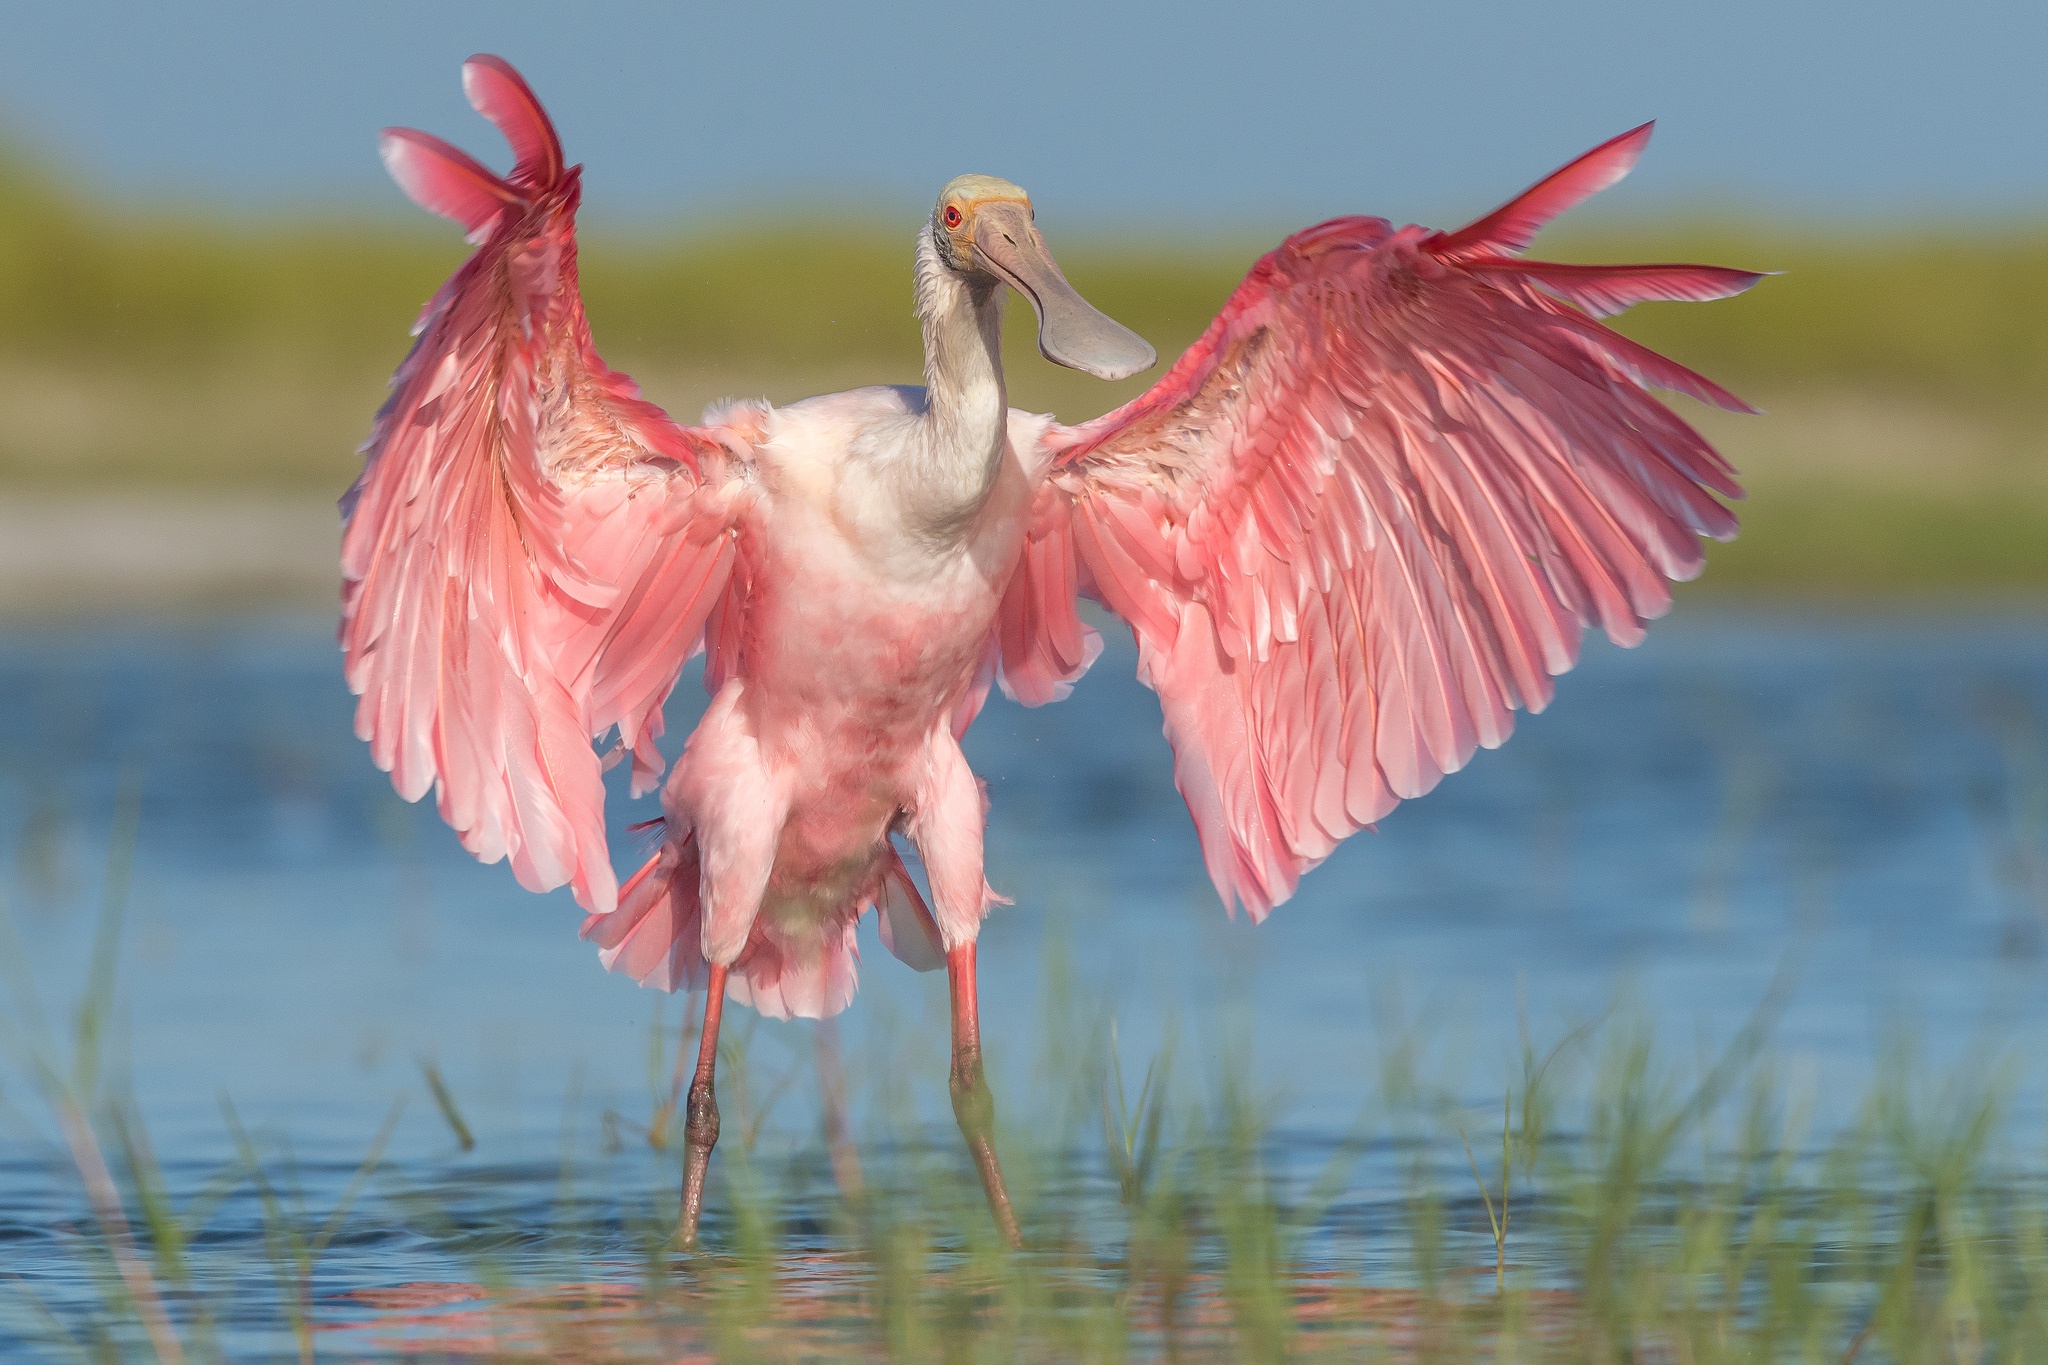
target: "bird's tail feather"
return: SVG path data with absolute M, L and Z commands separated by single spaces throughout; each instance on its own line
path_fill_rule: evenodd
M 728 979 L 731 998 L 768 1016 L 822 1018 L 837 1014 L 850 1003 L 858 988 L 857 921 L 870 908 L 878 913 L 883 941 L 893 954 L 919 971 L 933 970 L 944 962 L 937 925 L 895 848 L 889 848 L 873 886 L 800 942 L 772 931 L 758 920 Z M 620 889 L 617 910 L 586 917 L 580 935 L 598 946 L 603 967 L 668 992 L 702 986 L 709 977 L 701 946 L 700 858 L 693 833 L 667 843 Z
M 894 956 L 915 970 L 926 973 L 944 966 L 944 949 L 938 926 L 897 850 L 892 846 L 888 851 L 879 886 L 872 899 L 882 942 Z
M 679 841 L 665 843 L 620 890 L 616 910 L 586 917 L 580 936 L 599 945 L 601 964 L 608 970 L 625 974 L 645 985 L 668 991 L 702 986 L 708 977 L 708 965 L 701 951 L 700 866 L 694 832 Z

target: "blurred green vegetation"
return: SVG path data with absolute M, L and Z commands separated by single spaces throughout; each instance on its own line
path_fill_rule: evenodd
M 2048 404 L 2048 226 L 1830 228 L 1765 222 L 1761 224 L 1656 223 L 1577 237 L 1560 230 L 1531 253 L 1567 260 L 1692 260 L 1783 272 L 1737 300 L 1719 305 L 1654 305 L 1634 310 L 1619 323 L 1623 331 L 1739 389 L 1782 397 L 1811 386 L 1881 390 L 1886 394 L 2040 419 Z
M 1640 307 L 1621 321 L 1624 330 L 1756 399 L 1771 415 L 1728 422 L 1681 401 L 1744 470 L 1753 491 L 1752 534 L 1715 556 L 1715 588 L 1838 591 L 2048 587 L 2048 225 L 1830 228 L 1809 224 L 1691 220 L 1551 233 L 1535 253 L 1562 259 L 1695 259 L 1785 272 L 1736 301 Z M 15 156 L 0 162 L 0 491 L 108 486 L 196 489 L 246 486 L 332 495 L 353 477 L 360 443 L 420 305 L 467 251 L 453 227 L 422 218 L 250 220 L 102 204 Z M 778 402 L 863 382 L 916 382 L 920 363 L 908 281 L 911 226 L 851 213 L 830 232 L 738 223 L 666 238 L 597 228 L 585 232 L 584 283 L 594 328 L 607 357 L 685 419 L 719 396 L 760 394 Z M 1202 329 L 1264 243 L 1165 243 L 1071 236 L 1054 242 L 1078 287 L 1172 357 Z M 1036 359 L 1022 310 L 1013 310 L 1012 401 L 1077 421 L 1138 393 L 1155 375 L 1108 386 Z

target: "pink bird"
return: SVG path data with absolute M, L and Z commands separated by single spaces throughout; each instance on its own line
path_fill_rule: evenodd
M 1623 177 L 1647 144 L 1649 124 L 1600 146 L 1454 233 L 1346 216 L 1296 234 L 1258 262 L 1202 336 L 1143 397 L 1077 428 L 1007 407 L 999 338 L 1008 289 L 1033 305 L 1045 358 L 1112 381 L 1152 366 L 1153 348 L 1080 298 L 1048 252 L 1023 189 L 984 175 L 951 181 L 915 238 L 915 310 L 924 334 L 925 386 L 864 388 L 790 404 L 730 403 L 679 426 L 597 357 L 579 298 L 574 220 L 581 184 L 537 98 L 507 62 L 478 55 L 463 68 L 469 101 L 511 142 L 516 164 L 503 177 L 426 133 L 388 129 L 382 156 L 414 201 L 463 225 L 477 250 L 425 307 L 344 507 L 342 644 L 361 737 L 408 801 L 430 790 L 466 849 L 537 891 L 570 884 L 605 967 L 659 988 L 706 987 L 701 1047 L 687 1103 L 682 1243 L 694 1243 L 718 1119 L 712 1076 L 725 997 L 775 1017 L 834 1015 L 855 994 L 857 920 L 871 910 L 896 957 L 950 974 L 953 1106 L 1003 1237 L 1020 1238 L 994 1150 L 976 1007 L 976 934 L 996 896 L 983 877 L 986 798 L 959 745 L 994 685 L 1027 706 L 1064 698 L 1102 649 L 1076 604 L 1088 596 L 1130 625 L 1218 895 L 1259 921 L 1343 840 L 1509 736 L 1516 708 L 1542 709 L 1591 624 L 1630 646 L 1737 521 L 1713 495 L 1741 496 L 1731 467 L 1649 387 L 1748 412 L 1734 395 L 1596 321 L 1642 300 L 1711 300 L 1748 289 L 1758 274 L 1699 265 L 1547 265 L 1519 256 L 1545 221 Z M 635 796 L 658 785 L 663 700 L 699 648 L 712 701 L 665 783 L 660 851 L 619 887 L 606 846 L 601 770 L 629 755 Z M 928 903 L 898 855 L 896 834 L 922 858 Z

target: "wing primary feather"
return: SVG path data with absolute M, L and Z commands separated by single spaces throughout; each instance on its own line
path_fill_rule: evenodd
M 1615 315 L 1643 301 L 1711 301 L 1741 294 L 1766 277 L 1767 273 L 1718 267 L 1681 264 L 1606 266 L 1482 259 L 1463 262 L 1463 268 L 1477 275 L 1498 274 L 1529 280 L 1597 317 Z
M 380 137 L 379 151 L 388 171 L 404 192 L 420 207 L 464 225 L 472 243 L 481 242 L 506 211 L 523 211 L 527 205 L 519 193 L 465 153 L 434 136 L 408 128 L 386 128 Z
M 1653 120 L 1612 138 L 1560 168 L 1492 212 L 1449 234 L 1439 234 L 1427 243 L 1427 249 L 1441 260 L 1456 261 L 1469 254 L 1497 253 L 1515 255 L 1527 248 L 1543 225 L 1584 200 L 1617 183 L 1631 171 L 1650 140 L 1654 127 Z
M 547 113 L 522 76 L 507 61 L 490 54 L 476 54 L 463 63 L 463 82 L 466 95 L 474 109 L 492 122 L 511 145 L 515 155 L 515 172 L 540 188 L 554 188 L 562 178 L 565 168 L 559 138 Z

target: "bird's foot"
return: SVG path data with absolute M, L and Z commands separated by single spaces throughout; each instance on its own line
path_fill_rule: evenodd
M 994 1147 L 994 1106 L 992 1094 L 984 1078 L 978 1049 L 956 1055 L 949 1082 L 953 1111 L 980 1176 L 999 1233 L 1008 1248 L 1019 1251 L 1025 1245 Z

